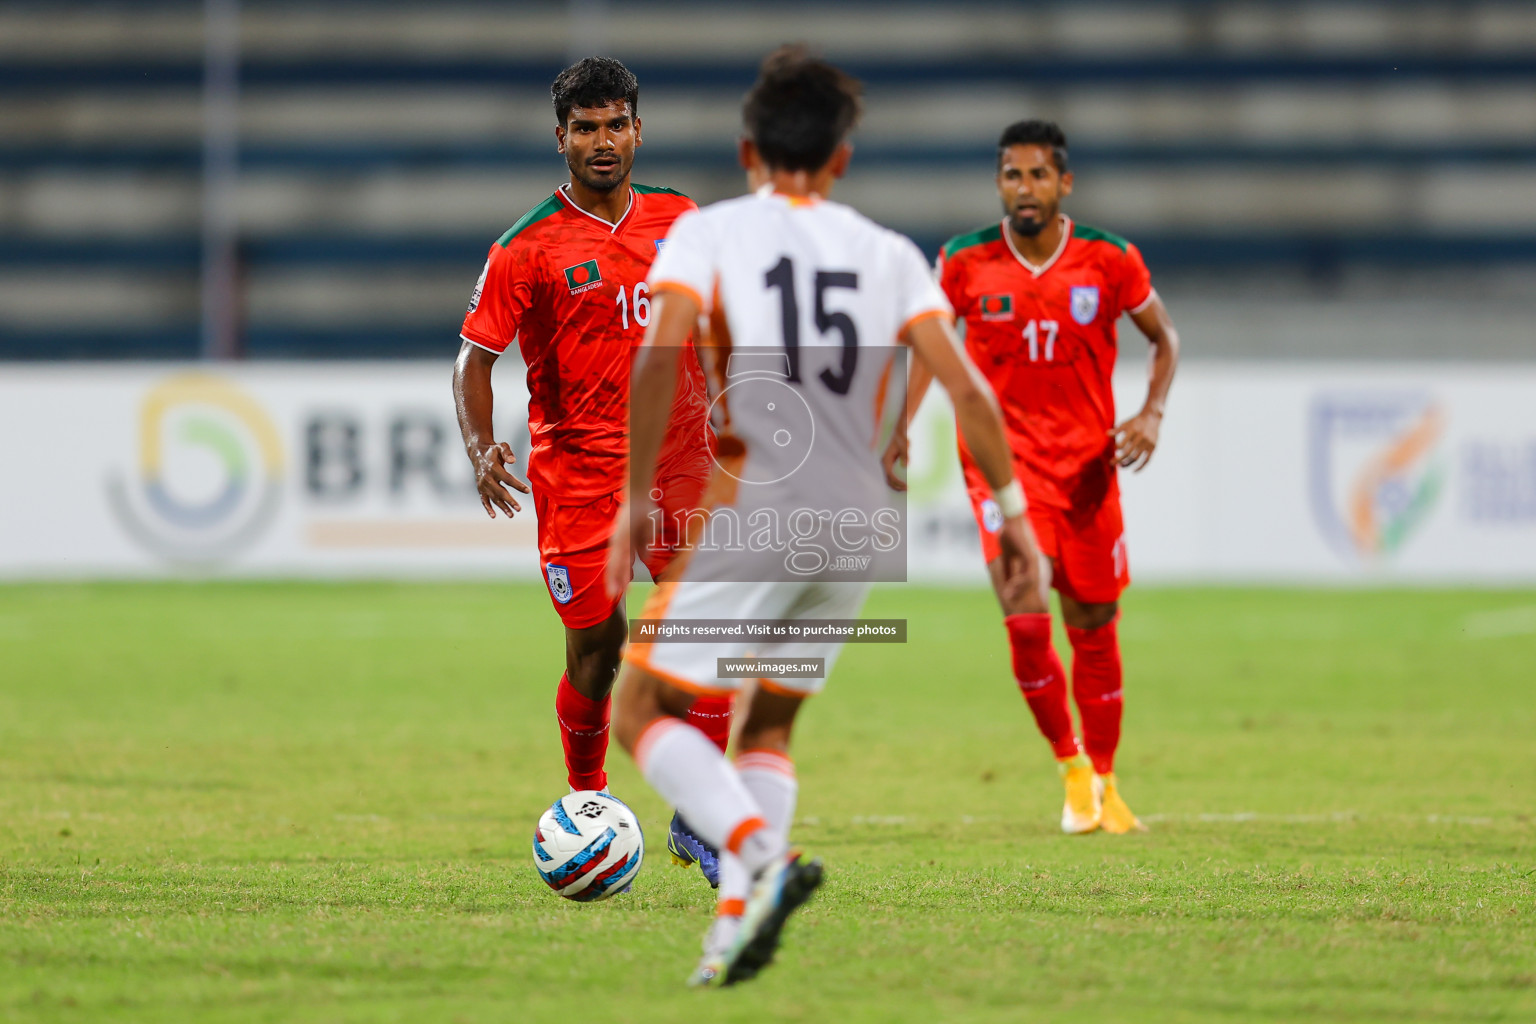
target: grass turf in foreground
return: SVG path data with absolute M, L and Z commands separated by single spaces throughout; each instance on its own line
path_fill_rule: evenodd
M 1122 623 L 1130 699 L 1120 771 L 1128 799 L 1154 826 L 1150 836 L 1065 838 L 1053 833 L 1060 798 L 1048 754 L 1009 679 L 1002 630 L 988 594 L 906 588 L 877 592 L 868 614 L 910 618 L 909 645 L 851 647 L 796 739 L 802 786 L 797 839 L 829 863 L 828 886 L 791 925 L 781 962 L 755 982 L 721 994 L 682 991 L 712 899 L 697 875 L 669 868 L 663 847 L 667 813 L 616 750 L 612 783 L 648 827 L 651 854 L 633 893 L 593 907 L 567 904 L 546 891 L 531 868 L 526 841 L 539 811 L 565 788 L 550 706 L 561 653 L 556 621 L 536 586 L 125 585 L 0 587 L 0 1015 L 21 1020 L 918 1020 L 1529 1020 L 1536 1016 L 1536 831 L 1529 792 L 1536 775 L 1535 635 L 1494 627 L 1536 603 L 1533 593 L 1135 590 Z

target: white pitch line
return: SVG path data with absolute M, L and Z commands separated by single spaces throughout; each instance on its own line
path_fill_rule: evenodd
M 1229 813 L 1153 814 L 1142 816 L 1147 823 L 1172 822 L 1195 823 L 1240 823 L 1317 824 L 1380 821 L 1408 821 L 1438 824 L 1489 826 L 1504 820 L 1492 817 L 1436 814 L 1420 815 L 1371 815 L 1352 812 L 1337 812 L 1326 814 L 1270 814 L 1254 812 Z
M 1315 824 L 1339 824 L 1373 822 L 1405 822 L 1483 827 L 1514 823 L 1513 818 L 1441 814 L 1414 815 L 1370 814 L 1347 812 L 1289 814 L 1253 812 L 1148 814 L 1141 817 L 1148 824 L 1168 823 L 1231 824 L 1263 823 L 1304 825 Z M 913 824 L 919 826 L 942 823 L 937 819 L 915 819 L 900 815 L 858 815 L 845 820 L 849 826 L 876 827 Z M 991 815 L 981 816 L 961 815 L 960 822 L 966 825 L 1007 823 L 1018 818 Z M 839 824 L 816 816 L 808 816 L 795 821 L 796 826 L 813 827 Z

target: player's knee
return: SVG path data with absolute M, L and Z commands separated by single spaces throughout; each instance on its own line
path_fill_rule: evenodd
M 1074 602 L 1069 609 L 1064 601 L 1063 616 L 1067 625 L 1074 630 L 1086 632 L 1098 631 L 1118 620 L 1119 608 L 1117 602 L 1091 603 Z
M 738 750 L 763 749 L 784 752 L 788 751 L 794 720 L 803 703 L 804 697 L 776 693 L 761 689 L 754 693 L 749 706 L 745 709 L 738 739 Z
M 585 629 L 566 631 L 566 666 L 568 679 L 573 687 L 589 699 L 602 700 L 611 690 L 618 673 L 623 645 L 626 636 L 627 624 L 614 616 L 606 621 Z
M 788 752 L 791 730 L 789 724 L 756 727 L 747 724 L 742 727 L 738 739 L 738 750 L 770 750 L 780 752 Z
M 617 689 L 613 706 L 612 725 L 614 737 L 627 752 L 633 754 L 642 732 L 659 717 L 684 718 L 694 696 L 671 685 L 649 672 L 631 665 L 625 669 L 621 683 Z
M 630 669 L 625 672 L 623 682 L 618 688 L 613 704 L 612 719 L 613 736 L 626 751 L 633 754 L 640 735 L 648 724 L 661 714 L 655 690 L 659 682 L 647 672 Z
M 591 700 L 601 701 L 611 692 L 618 673 L 619 660 L 616 653 L 610 657 L 599 654 L 582 657 L 567 657 L 567 677 L 573 688 Z

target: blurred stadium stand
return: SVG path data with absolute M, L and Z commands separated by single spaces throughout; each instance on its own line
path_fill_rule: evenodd
M 241 30 L 239 222 L 245 352 L 252 357 L 443 356 L 456 351 L 459 318 L 490 241 L 565 177 L 553 144 L 547 83 L 573 55 L 604 52 L 628 61 L 641 78 L 645 140 L 635 179 L 680 188 L 703 203 L 741 190 L 734 154 L 739 102 L 764 51 L 787 39 L 808 40 L 868 82 L 867 112 L 852 172 L 837 196 L 934 250 L 946 237 L 996 218 L 992 145 L 1002 125 L 1026 115 L 1059 119 L 1072 139 L 1078 191 L 1070 212 L 1140 243 L 1194 357 L 1533 358 L 1536 296 L 1536 4 L 1181 0 L 1109 3 L 455 3 L 245 2 Z M 190 357 L 197 355 L 203 9 L 197 2 L 0 4 L 0 358 Z

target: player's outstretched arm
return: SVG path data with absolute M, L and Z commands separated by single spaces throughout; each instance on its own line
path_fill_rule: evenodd
M 620 509 L 610 541 L 606 583 L 610 595 L 618 596 L 629 582 L 635 552 L 648 542 L 643 533 L 650 521 L 648 514 L 653 503 L 650 494 L 675 398 L 681 353 L 697 321 L 700 310 L 697 301 L 690 295 L 676 291 L 662 291 L 653 295 L 651 317 L 644 343 L 635 357 L 631 380 L 627 498 Z
M 1180 345 L 1178 333 L 1161 299 L 1154 294 L 1149 303 L 1139 311 L 1131 314 L 1133 321 L 1153 347 L 1148 392 L 1145 404 L 1137 414 L 1117 425 L 1110 432 L 1115 442 L 1117 460 L 1121 466 L 1139 471 L 1147 465 L 1157 445 L 1167 397 L 1177 368 Z
M 1016 598 L 1026 605 L 1025 611 L 1046 611 L 1045 600 L 1040 588 L 1039 552 L 1025 517 L 1023 490 L 1013 475 L 1013 462 L 995 395 L 980 372 L 966 356 L 946 318 L 930 317 L 909 326 L 902 339 L 917 354 L 915 375 L 925 366 L 951 397 L 958 426 L 968 448 L 991 488 L 1005 519 L 998 536 L 1003 558 L 1003 597 L 1006 602 Z
M 516 461 L 509 443 L 495 441 L 492 423 L 493 395 L 491 383 L 491 370 L 497 356 L 484 348 L 464 342 L 454 367 L 453 387 L 458 419 L 467 454 L 474 468 L 478 492 L 483 506 L 491 518 L 495 518 L 495 509 L 500 508 L 510 519 L 521 507 L 506 487 L 530 494 L 530 486 L 505 468 Z

